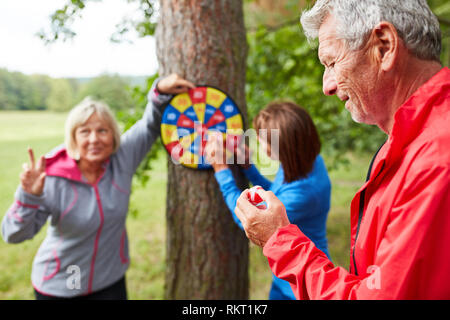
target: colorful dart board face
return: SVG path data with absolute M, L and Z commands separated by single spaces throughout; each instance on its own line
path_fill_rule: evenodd
M 212 166 L 206 161 L 204 153 L 209 134 L 222 134 L 223 140 L 226 147 L 226 154 L 229 156 L 234 152 L 242 137 L 244 132 L 243 119 L 239 109 L 232 99 L 219 89 L 207 86 L 200 86 L 190 90 L 186 93 L 179 94 L 173 97 L 166 108 L 163 114 L 161 128 L 161 133 L 162 141 L 172 160 L 187 167 L 197 169 L 208 169 Z

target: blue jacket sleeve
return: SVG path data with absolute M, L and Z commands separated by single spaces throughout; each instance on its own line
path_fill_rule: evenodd
M 288 187 L 276 194 L 281 202 L 282 202 L 286 209 L 286 211 L 289 221 L 293 224 L 299 224 L 301 220 L 307 217 L 311 217 L 311 214 L 317 211 L 316 208 L 316 201 L 315 197 L 304 190 L 300 188 Z
M 261 186 L 264 190 L 269 190 L 272 184 L 272 182 L 263 176 L 253 164 L 252 165 L 251 163 L 250 168 L 246 169 L 243 170 L 246 177 L 250 180 L 253 185 L 257 185 Z
M 232 215 L 233 219 L 240 229 L 244 230 L 241 222 L 238 218 L 234 212 L 236 206 L 237 200 L 241 194 L 241 190 L 237 186 L 231 171 L 230 169 L 226 169 L 215 173 L 215 177 L 218 183 L 223 196 L 228 207 Z

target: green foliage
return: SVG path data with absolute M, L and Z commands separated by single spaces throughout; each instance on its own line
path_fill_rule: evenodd
M 143 103 L 135 100 L 140 93 L 145 99 L 145 94 L 141 93 L 140 83 L 142 82 L 142 77 L 130 77 L 126 78 L 115 75 L 110 75 L 106 74 L 93 78 L 77 79 L 53 78 L 43 75 L 33 75 L 29 76 L 18 72 L 10 72 L 5 69 L 0 69 L 0 110 L 43 110 L 47 109 L 55 111 L 67 111 L 86 96 L 92 96 L 93 98 L 105 101 L 114 111 L 121 110 L 130 110 L 134 108 L 136 103 Z
M 80 88 L 76 102 L 78 103 L 87 96 L 90 96 L 94 99 L 101 100 L 108 104 L 111 109 L 116 111 L 123 109 L 129 109 L 133 108 L 133 102 L 127 82 L 124 79 L 117 75 L 113 75 L 103 74 L 82 85 Z
M 111 41 L 116 42 L 120 42 L 127 41 L 127 34 L 132 31 L 137 32 L 138 36 L 141 37 L 152 35 L 154 34 L 156 27 L 156 22 L 154 16 L 156 9 L 156 5 L 157 1 L 153 0 L 127 0 L 128 3 L 138 3 L 138 17 L 128 18 L 130 17 L 124 17 L 120 23 L 116 25 L 116 30 L 111 37 Z
M 73 22 L 78 18 L 81 17 L 81 11 L 85 6 L 85 2 L 90 0 L 68 0 L 64 7 L 55 11 L 51 16 L 51 23 L 50 30 L 42 30 L 36 34 L 46 43 L 52 43 L 58 40 L 66 41 L 73 38 L 76 34 L 70 27 Z
M 47 108 L 47 97 L 49 96 L 52 89 L 52 81 L 50 77 L 45 75 L 31 75 L 30 78 L 33 84 L 33 95 L 32 99 L 33 103 L 31 109 L 43 110 Z
M 349 114 L 336 97 L 327 97 L 322 94 L 322 78 L 323 68 L 317 59 L 317 49 L 310 46 L 297 24 L 269 32 L 263 26 L 256 32 L 248 34 L 249 51 L 246 88 L 248 113 L 250 121 L 269 101 L 280 99 L 290 99 L 302 106 L 310 113 L 318 129 L 322 143 L 322 152 L 334 160 L 330 164 L 340 164 L 343 160 L 342 154 L 348 150 L 356 150 L 375 151 L 386 137 L 377 127 L 354 123 Z
M 73 105 L 74 93 L 72 87 L 67 79 L 54 79 L 50 81 L 51 87 L 46 103 L 49 110 L 61 112 L 59 111 L 67 111 L 71 109 Z
M 120 110 L 115 113 L 118 120 L 124 127 L 124 132 L 130 128 L 135 122 L 142 118 L 143 115 L 148 102 L 147 95 L 154 81 L 159 76 L 156 74 L 147 79 L 145 87 L 135 86 L 131 88 L 132 107 L 128 109 Z M 141 186 L 145 186 L 150 177 L 149 172 L 152 168 L 152 162 L 157 156 L 163 148 L 162 144 L 159 138 L 155 143 L 154 143 L 150 152 L 146 156 L 139 166 L 135 174 L 136 180 Z M 136 210 L 133 215 L 137 215 Z
M 450 2 L 447 0 L 430 0 L 429 3 L 433 11 L 438 17 L 441 26 L 442 36 L 442 46 L 441 61 L 443 65 L 450 66 Z
M 5 69 L 0 69 L 0 110 L 41 110 L 46 108 L 46 99 L 49 93 L 51 85 L 50 81 L 50 77 L 41 75 L 27 76 L 19 72 L 10 72 Z
M 50 17 L 50 26 L 49 30 L 42 30 L 36 34 L 47 44 L 53 43 L 57 41 L 66 41 L 76 36 L 76 32 L 72 28 L 73 23 L 82 16 L 82 12 L 89 2 L 100 2 L 103 0 L 66 0 L 66 4 L 61 8 L 56 10 Z M 124 17 L 122 21 L 116 24 L 116 30 L 111 36 L 111 41 L 118 42 L 127 41 L 126 35 L 131 31 L 137 32 L 138 36 L 142 37 L 155 34 L 156 23 L 154 16 L 156 9 L 157 0 L 125 0 L 129 3 L 137 3 L 138 7 L 136 13 L 133 17 Z

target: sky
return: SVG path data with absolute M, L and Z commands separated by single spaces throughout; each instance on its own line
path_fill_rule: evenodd
M 135 13 L 135 5 L 130 4 L 125 0 L 106 0 L 96 3 L 88 3 L 86 7 L 82 12 L 82 18 L 77 20 L 73 25 L 73 29 L 77 34 L 73 40 L 47 45 L 35 35 L 40 31 L 49 29 L 50 23 L 50 16 L 55 10 L 63 7 L 67 0 L 0 0 L 0 68 L 5 68 L 11 71 L 17 71 L 27 74 L 44 74 L 55 78 L 68 77 L 93 77 L 105 73 L 115 73 L 125 76 L 151 75 L 157 71 L 158 66 L 156 55 L 155 42 L 153 37 L 138 38 L 131 32 L 129 38 L 133 43 L 113 43 L 109 40 L 115 29 L 115 25 L 121 22 L 124 15 L 131 15 Z

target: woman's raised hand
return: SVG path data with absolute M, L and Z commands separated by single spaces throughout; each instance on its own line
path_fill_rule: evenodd
M 235 154 L 236 159 L 236 163 L 244 169 L 246 169 L 250 168 L 251 164 L 251 158 L 252 154 L 248 146 L 244 143 L 241 143 L 236 149 L 236 156 Z
M 216 172 L 229 168 L 226 162 L 226 152 L 225 145 L 223 139 L 222 133 L 218 132 L 217 133 L 211 132 L 208 135 L 208 139 L 207 143 L 205 147 L 205 152 L 204 154 L 206 159 Z
M 184 92 L 186 92 L 190 89 L 195 89 L 195 85 L 192 83 L 184 79 L 177 74 L 173 73 L 173 74 L 161 79 L 157 85 L 157 89 L 160 93 L 167 94 L 176 94 Z
M 20 175 L 20 180 L 22 189 L 26 192 L 34 195 L 39 196 L 43 193 L 44 186 L 46 173 L 45 174 L 45 169 L 46 165 L 44 156 L 41 156 L 36 164 L 33 151 L 30 147 L 28 150 L 30 160 L 30 164 L 26 163 L 23 164 L 23 170 Z

